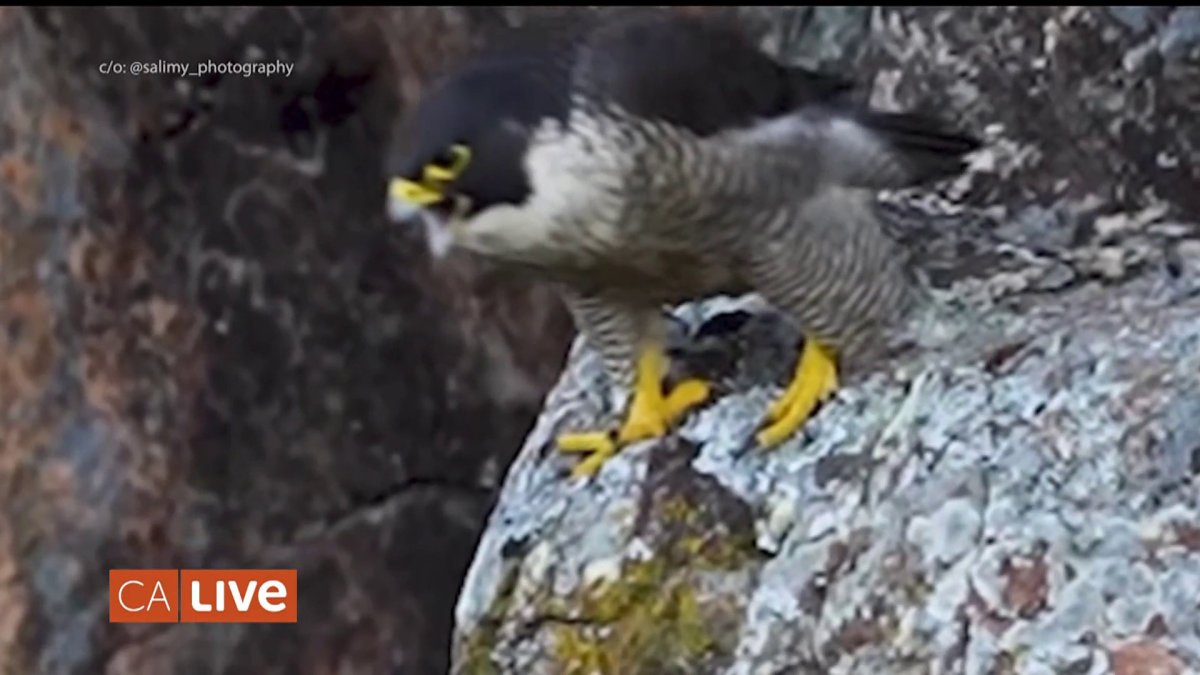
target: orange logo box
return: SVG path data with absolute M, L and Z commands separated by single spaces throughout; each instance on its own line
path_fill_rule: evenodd
M 297 573 L 295 569 L 185 570 L 180 573 L 180 622 L 209 623 L 295 623 L 297 619 Z
M 110 621 L 114 623 L 295 623 L 297 619 L 297 571 L 283 569 L 215 570 L 125 569 L 110 571 L 109 594 Z
M 110 623 L 176 623 L 179 616 L 179 571 L 172 569 L 133 569 L 129 570 L 110 570 L 109 585 L 109 602 Z

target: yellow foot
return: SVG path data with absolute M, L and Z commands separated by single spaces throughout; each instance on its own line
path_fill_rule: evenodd
M 767 411 L 768 426 L 759 432 L 758 439 L 761 446 L 770 448 L 788 438 L 808 420 L 818 404 L 827 399 L 838 388 L 837 369 L 832 353 L 826 348 L 806 339 L 805 344 L 791 382 L 780 398 Z
M 571 474 L 572 478 L 594 475 L 609 458 L 616 454 L 617 448 L 616 442 L 612 434 L 608 432 L 581 432 L 560 435 L 557 440 L 561 452 L 579 453 L 589 455 L 574 467 Z
M 706 382 L 696 379 L 691 379 L 680 383 L 668 394 L 664 397 L 659 389 L 643 390 L 643 395 L 635 397 L 626 420 L 619 433 L 618 440 L 623 443 L 628 443 L 663 436 L 672 425 L 690 409 L 708 399 L 710 388 Z
M 639 355 L 636 372 L 636 389 L 624 423 L 615 435 L 610 432 L 600 431 L 562 434 L 557 440 L 561 451 L 575 453 L 589 453 L 588 457 L 578 464 L 572 472 L 572 477 L 591 476 L 624 445 L 638 441 L 663 436 L 672 425 L 689 410 L 708 399 L 710 386 L 701 380 L 693 379 L 682 382 L 664 397 L 662 390 L 662 378 L 665 372 L 665 356 L 659 349 L 647 348 Z

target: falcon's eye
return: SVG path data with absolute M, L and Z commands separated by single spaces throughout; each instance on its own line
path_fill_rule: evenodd
M 431 164 L 448 169 L 454 164 L 454 154 L 448 149 L 446 149 L 432 159 Z
M 457 174 L 465 168 L 470 159 L 470 151 L 465 145 L 459 144 L 454 144 L 441 152 L 430 161 L 430 165 L 449 172 L 453 174 Z

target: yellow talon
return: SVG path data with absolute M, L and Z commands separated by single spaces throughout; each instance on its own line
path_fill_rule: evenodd
M 618 448 L 615 442 L 606 434 L 598 434 L 604 436 L 604 440 L 595 447 L 594 451 L 572 469 L 571 478 L 590 477 L 597 473 L 603 464 L 617 452 Z
M 556 439 L 561 452 L 580 453 L 589 455 L 572 470 L 572 477 L 590 476 L 596 473 L 604 462 L 616 453 L 617 447 L 610 433 L 603 432 L 564 433 Z
M 664 397 L 662 387 L 662 381 L 666 371 L 666 356 L 659 347 L 646 347 L 639 353 L 636 367 L 634 395 L 625 421 L 615 439 L 607 432 L 587 432 L 564 434 L 557 438 L 560 451 L 591 454 L 571 471 L 573 477 L 594 475 L 606 460 L 615 454 L 621 445 L 665 435 L 670 427 L 685 413 L 708 398 L 710 390 L 708 383 L 694 379 L 682 382 Z
M 613 441 L 610 434 L 603 432 L 581 432 L 560 435 L 557 440 L 561 452 L 568 453 L 589 453 L 596 452 L 605 447 L 612 445 Z
M 827 399 L 838 387 L 837 367 L 831 351 L 811 340 L 807 339 L 791 381 L 784 393 L 771 405 L 767 412 L 768 426 L 759 432 L 758 441 L 764 447 L 772 447 L 789 437 L 807 421 L 818 404 Z
M 667 396 L 665 402 L 666 417 L 668 424 L 672 424 L 692 408 L 704 402 L 710 395 L 711 389 L 707 382 L 697 379 L 689 379 L 678 384 Z

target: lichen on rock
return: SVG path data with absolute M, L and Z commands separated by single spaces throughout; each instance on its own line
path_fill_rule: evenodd
M 631 447 L 609 462 L 592 482 L 569 480 L 570 458 L 552 452 L 552 431 L 588 404 L 601 370 L 582 345 L 512 470 L 466 583 L 458 610 L 459 638 L 469 641 L 491 606 L 507 609 L 488 651 L 498 672 L 672 672 L 667 665 L 645 659 L 670 654 L 683 672 L 924 672 L 933 663 L 943 672 L 987 673 L 1007 662 L 1018 672 L 1093 672 L 1126 640 L 1149 639 L 1191 667 L 1200 664 L 1200 640 L 1188 589 L 1200 589 L 1199 516 L 1192 473 L 1200 432 L 1195 374 L 1200 366 L 1200 298 L 1163 297 L 1149 279 L 1115 288 L 1093 285 L 1014 311 L 996 308 L 1000 328 L 923 353 L 894 371 L 875 373 L 842 390 L 796 438 L 767 453 L 744 447 L 776 385 L 764 375 L 758 385 L 726 394 L 686 420 L 675 436 Z M 752 341 L 753 320 L 725 339 Z

